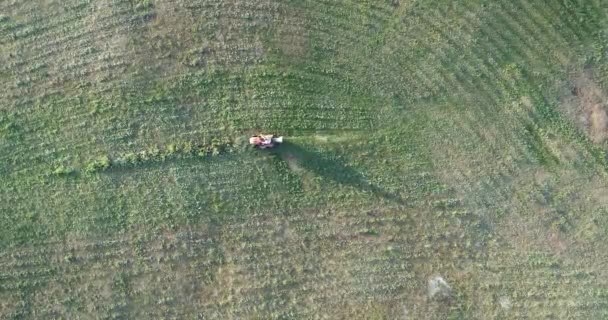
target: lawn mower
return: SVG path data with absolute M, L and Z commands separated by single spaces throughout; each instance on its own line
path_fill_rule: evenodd
M 281 136 L 276 137 L 273 135 L 255 135 L 251 137 L 250 136 L 249 143 L 252 145 L 256 148 L 261 149 L 265 149 L 272 148 L 282 143 L 283 143 L 283 137 Z

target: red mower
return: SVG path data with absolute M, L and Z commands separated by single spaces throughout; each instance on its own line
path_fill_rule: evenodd
M 276 137 L 273 135 L 255 135 L 251 137 L 250 136 L 249 143 L 252 145 L 256 148 L 263 149 L 273 148 L 274 147 L 282 143 L 283 143 L 283 138 L 282 136 Z

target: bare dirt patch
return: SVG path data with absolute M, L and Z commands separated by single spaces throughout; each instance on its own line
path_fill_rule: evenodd
M 608 126 L 608 116 L 605 109 L 605 106 L 601 104 L 595 104 L 591 109 L 589 116 L 589 121 L 590 135 L 593 141 L 597 143 L 602 142 L 606 139 L 606 130 Z
M 564 94 L 561 100 L 562 110 L 567 116 L 574 120 L 575 124 L 584 132 L 585 132 L 592 142 L 598 144 L 603 143 L 608 137 L 608 96 L 604 90 L 593 80 L 593 71 L 587 70 L 576 76 L 571 80 L 569 88 Z

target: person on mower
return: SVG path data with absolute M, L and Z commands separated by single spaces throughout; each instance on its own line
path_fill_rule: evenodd
M 254 136 L 250 138 L 250 143 L 256 146 L 272 146 L 272 136 L 270 135 L 266 135 L 268 136 Z

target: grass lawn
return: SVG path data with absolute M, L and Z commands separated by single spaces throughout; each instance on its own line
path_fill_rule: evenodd
M 284 0 L 4 0 L 0 6 L 0 164 L 0 319 L 608 319 L 608 90 L 608 7 L 602 0 L 512 1 L 470 0 Z M 285 135 L 286 144 L 267 152 L 247 147 L 248 135 L 261 132 Z M 432 295 L 439 278 L 450 288 L 444 296 Z

